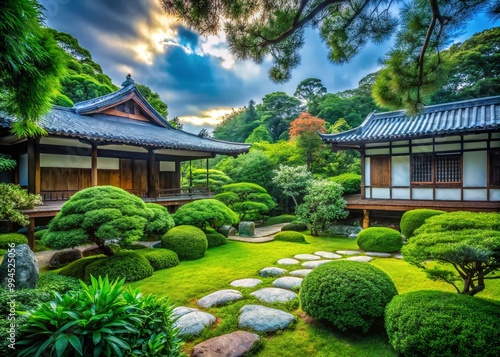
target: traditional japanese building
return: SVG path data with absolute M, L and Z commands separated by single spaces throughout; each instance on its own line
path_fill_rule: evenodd
M 370 114 L 358 128 L 336 134 L 320 134 L 324 142 L 332 145 L 333 151 L 353 149 L 361 152 L 361 169 L 362 173 L 361 194 L 347 197 L 347 208 L 351 210 L 364 210 L 364 227 L 369 225 L 369 215 L 371 210 L 388 211 L 404 211 L 417 208 L 431 208 L 448 210 L 500 211 L 500 96 L 491 97 L 425 107 L 421 113 L 416 115 L 408 115 L 403 111 Z

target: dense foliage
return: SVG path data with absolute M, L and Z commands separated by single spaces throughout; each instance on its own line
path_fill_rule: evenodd
M 227 243 L 227 239 L 226 238 L 223 234 L 216 232 L 207 232 L 206 235 L 208 246 L 208 248 L 218 247 Z
M 285 225 L 281 228 L 281 231 L 292 231 L 301 232 L 307 230 L 308 226 L 304 223 L 296 222 L 298 223 L 289 223 Z
M 177 226 L 182 225 L 189 225 L 197 227 L 205 231 L 210 227 L 215 230 L 217 230 L 224 225 L 230 225 L 238 223 L 238 217 L 235 212 L 234 212 L 221 201 L 214 199 L 203 199 L 201 200 L 194 201 L 180 207 L 173 216 L 175 222 Z
M 305 277 L 300 290 L 301 308 L 309 315 L 317 319 L 323 319 L 327 320 L 340 330 L 344 331 L 358 329 L 365 333 L 375 324 L 383 320 L 385 307 L 397 293 L 396 287 L 389 276 L 381 270 L 371 265 L 364 263 L 344 260 L 340 260 L 321 265 Z
M 342 197 L 343 190 L 340 184 L 326 180 L 315 180 L 308 189 L 304 198 L 304 202 L 296 208 L 296 214 L 299 221 L 305 223 L 311 231 L 311 235 L 318 236 L 320 231 L 325 231 L 334 220 L 347 217 L 347 213 L 344 209 L 346 202 Z
M 302 243 L 306 242 L 305 237 L 302 233 L 297 232 L 295 231 L 289 230 L 287 231 L 283 231 L 278 233 L 274 235 L 274 240 L 278 241 L 282 241 L 298 243 Z
M 27 190 L 21 188 L 19 185 L 0 183 L 0 220 L 7 220 L 25 227 L 29 222 L 19 210 L 31 208 L 37 205 L 41 205 L 42 201 L 41 196 L 28 193 Z
M 121 251 L 111 257 L 104 259 L 95 261 L 87 265 L 85 269 L 85 282 L 91 282 L 91 276 L 98 277 L 104 277 L 108 276 L 111 279 L 124 279 L 127 283 L 144 279 L 152 275 L 154 270 L 148 259 L 139 253 L 132 251 Z
M 335 176 L 330 178 L 331 181 L 339 183 L 343 189 L 344 195 L 348 195 L 360 193 L 361 187 L 360 189 L 361 183 L 361 175 L 354 173 L 347 173 Z
M 272 198 L 263 187 L 253 183 L 244 182 L 230 184 L 222 186 L 222 192 L 214 197 L 216 199 L 222 202 L 239 215 L 239 220 L 256 220 L 260 219 L 276 206 Z
M 82 284 L 82 290 L 55 296 L 54 300 L 41 305 L 32 313 L 22 331 L 22 337 L 18 344 L 20 348 L 19 356 L 41 355 L 48 354 L 59 356 L 76 355 L 91 356 L 110 355 L 127 356 L 180 356 L 181 342 L 173 326 L 172 315 L 172 307 L 168 301 L 151 296 L 143 296 L 139 291 L 123 290 L 124 280 L 111 282 L 106 278 L 92 279 L 91 285 Z
M 207 187 L 207 169 L 191 169 L 187 168 L 187 173 L 182 182 L 182 186 L 189 187 Z M 210 191 L 214 193 L 218 193 L 221 191 L 221 187 L 226 184 L 232 182 L 231 178 L 221 171 L 213 169 L 208 169 L 208 186 Z
M 400 222 L 400 227 L 402 235 L 407 239 L 411 238 L 415 230 L 424 224 L 426 219 L 433 216 L 438 215 L 445 213 L 444 211 L 429 209 L 415 209 L 405 212 L 403 215 Z
M 16 246 L 22 244 L 28 244 L 28 240 L 25 235 L 18 233 L 7 233 L 5 234 L 0 234 L 0 249 L 8 249 L 10 248 L 9 244 L 15 244 Z
M 167 208 L 161 205 L 153 203 L 146 203 L 145 205 L 153 214 L 153 218 L 149 219 L 144 228 L 144 233 L 147 238 L 157 240 L 161 238 L 167 231 L 174 227 L 175 223 L 168 211 Z
M 500 309 L 497 303 L 462 295 L 438 291 L 416 291 L 397 296 L 389 303 L 386 309 L 385 326 L 391 344 L 398 354 L 410 357 L 415 356 L 444 357 L 461 356 L 498 356 L 500 352 Z
M 382 252 L 390 253 L 391 252 L 396 252 L 401 249 L 403 244 L 401 234 L 397 231 L 393 229 L 384 227 L 370 227 L 365 229 L 364 229 L 358 234 L 357 239 L 357 243 L 359 247 L 365 251 Z
M 186 225 L 181 225 L 175 227 L 165 234 L 161 241 L 162 243 L 162 247 L 169 249 L 177 253 L 180 260 L 195 260 L 203 257 L 208 247 L 208 242 L 205 233 L 200 229 L 194 226 Z
M 74 194 L 62 207 L 60 211 L 49 224 L 48 229 L 41 240 L 50 248 L 59 249 L 70 248 L 88 243 L 94 243 L 99 246 L 106 255 L 110 256 L 114 254 L 108 243 L 109 239 L 118 244 L 125 244 L 140 239 L 143 235 L 146 224 L 156 216 L 153 210 L 147 208 L 143 200 L 119 188 L 111 186 L 98 186 L 85 189 Z
M 144 256 L 149 262 L 155 271 L 159 270 L 173 267 L 179 264 L 179 259 L 177 255 L 174 251 L 166 249 L 160 248 L 148 248 L 146 249 L 142 249 L 137 252 L 140 255 Z
M 85 271 L 88 265 L 98 261 L 106 259 L 104 255 L 99 255 L 95 256 L 92 256 L 80 259 L 73 262 L 67 265 L 61 269 L 58 273 L 64 276 L 76 278 L 81 280 L 85 279 Z
M 402 253 L 405 260 L 425 270 L 430 279 L 440 280 L 453 285 L 458 292 L 470 295 L 474 295 L 484 290 L 486 279 L 496 279 L 495 273 L 500 270 L 500 213 L 466 212 L 451 212 L 428 218 L 415 234 L 403 248 Z M 459 282 L 463 284 L 460 288 Z
M 278 169 L 273 171 L 274 174 L 273 181 L 282 191 L 284 195 L 291 197 L 297 206 L 313 180 L 313 176 L 312 174 L 305 165 L 295 166 L 295 167 L 284 165 L 280 165 Z

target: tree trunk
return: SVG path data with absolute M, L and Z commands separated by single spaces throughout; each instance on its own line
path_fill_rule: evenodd
M 112 249 L 108 246 L 107 245 L 103 245 L 101 246 L 100 247 L 100 248 L 103 252 L 105 255 L 109 257 L 114 255 L 114 253 Z
M 311 235 L 314 236 L 318 236 L 319 234 L 318 235 L 318 230 L 314 228 L 311 228 Z

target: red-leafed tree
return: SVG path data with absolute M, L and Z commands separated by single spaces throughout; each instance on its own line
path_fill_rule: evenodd
M 326 121 L 305 112 L 304 112 L 299 115 L 299 117 L 290 123 L 290 140 L 295 140 L 298 146 L 303 152 L 306 159 L 306 164 L 309 171 L 312 171 L 311 167 L 312 165 L 314 154 L 322 148 L 324 144 L 317 132 L 326 133 Z

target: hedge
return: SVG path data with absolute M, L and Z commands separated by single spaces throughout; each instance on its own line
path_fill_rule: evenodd
M 28 239 L 23 234 L 17 233 L 8 233 L 4 234 L 0 234 L 0 249 L 8 249 L 10 248 L 9 244 L 14 243 L 15 245 L 28 244 Z
M 87 283 L 91 281 L 90 277 L 94 276 L 95 278 L 108 276 L 110 280 L 120 279 L 125 278 L 125 282 L 127 283 L 141 280 L 152 275 L 154 270 L 148 260 L 143 256 L 134 251 L 121 251 L 121 252 L 112 256 L 90 263 L 85 269 L 85 280 Z
M 337 176 L 331 177 L 330 180 L 334 182 L 338 183 L 343 187 L 344 191 L 344 195 L 355 194 L 360 193 L 361 179 L 361 175 L 352 173 L 346 173 Z
M 208 246 L 206 247 L 210 248 L 217 247 L 223 245 L 227 243 L 227 239 L 226 238 L 223 234 L 216 232 L 210 232 L 206 234 L 206 235 Z
M 402 238 L 400 233 L 396 230 L 384 227 L 370 227 L 363 230 L 358 234 L 357 239 L 357 243 L 360 248 L 366 251 L 381 252 L 387 252 L 385 253 L 395 252 L 401 250 L 402 246 Z
M 80 259 L 69 264 L 61 269 L 58 273 L 65 276 L 73 277 L 79 279 L 85 279 L 85 270 L 88 265 L 95 262 L 95 261 L 102 260 L 106 258 L 104 255 L 95 255 L 97 256 L 92 256 Z
M 293 231 L 300 232 L 304 231 L 308 229 L 307 225 L 304 223 L 291 223 L 284 225 L 281 229 L 281 231 Z
M 191 260 L 198 259 L 204 256 L 208 246 L 207 238 L 204 232 L 200 229 L 196 227 L 188 225 L 182 225 L 173 228 L 162 237 L 162 247 L 172 250 L 177 253 L 180 260 Z
M 149 262 L 155 271 L 163 269 L 170 268 L 179 264 L 179 259 L 177 255 L 174 251 L 166 249 L 160 248 L 149 248 L 143 249 L 138 251 L 137 253 L 145 257 Z
M 305 237 L 302 233 L 297 232 L 293 231 L 285 231 L 277 233 L 274 237 L 274 240 L 278 241 L 282 241 L 298 243 L 302 243 L 306 242 Z
M 438 215 L 445 213 L 444 211 L 429 209 L 416 209 L 405 212 L 402 217 L 400 223 L 400 227 L 402 235 L 407 239 L 411 238 L 415 230 L 422 226 L 426 219 L 433 216 Z

